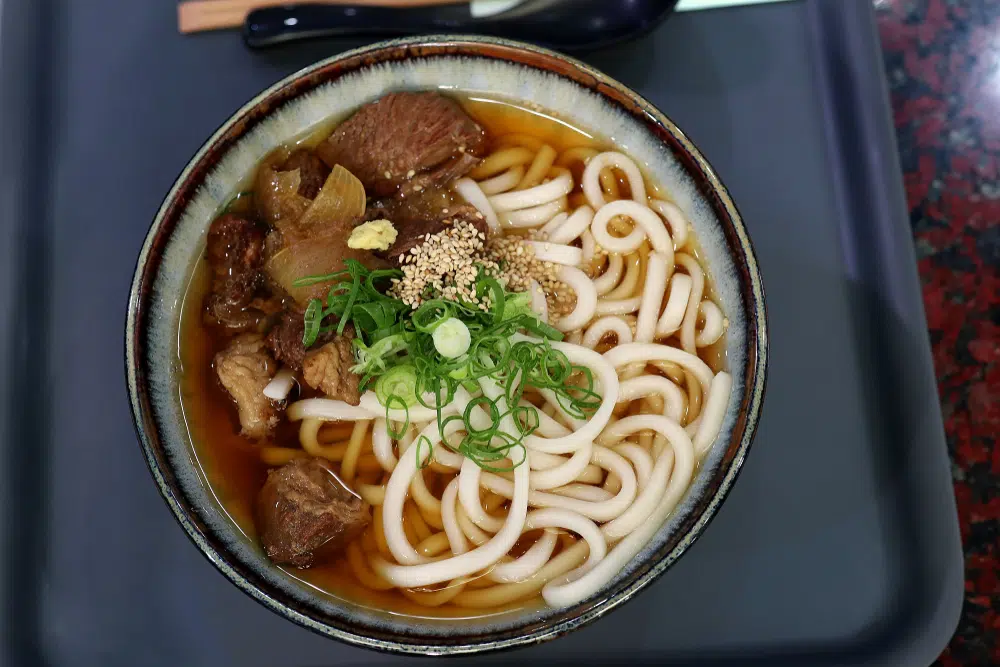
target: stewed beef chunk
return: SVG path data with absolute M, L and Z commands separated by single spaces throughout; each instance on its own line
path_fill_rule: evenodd
M 261 283 L 264 258 L 263 253 L 265 230 L 254 222 L 244 217 L 233 214 L 224 214 L 215 220 L 210 227 L 207 240 L 207 258 L 213 273 L 211 292 L 206 299 L 205 314 L 207 322 L 238 331 L 254 330 L 259 326 L 263 315 L 259 310 L 250 306 Z
M 352 405 L 358 405 L 360 401 L 359 381 L 360 377 L 350 370 L 355 363 L 350 336 L 337 336 L 334 340 L 306 354 L 303 365 L 303 378 L 310 387 L 321 390 L 328 398 L 340 400 Z
M 486 238 L 489 232 L 489 227 L 482 215 L 470 204 L 460 204 L 447 209 L 448 213 L 442 213 L 441 210 L 426 209 L 404 206 L 397 207 L 395 211 L 396 218 L 394 222 L 398 233 L 397 238 L 391 247 L 380 255 L 397 266 L 402 256 L 409 253 L 411 249 L 422 244 L 428 235 L 436 234 L 462 221 L 470 223 Z
M 317 147 L 316 152 L 328 166 L 342 165 L 360 179 L 369 197 L 395 196 L 412 179 L 416 179 L 414 189 L 446 184 L 449 180 L 463 175 L 473 168 L 478 161 L 474 156 L 480 153 L 486 143 L 483 129 L 464 112 L 455 101 L 431 92 L 402 92 L 389 94 L 363 107 L 337 128 L 329 138 Z
M 257 500 L 257 525 L 263 546 L 270 559 L 277 564 L 286 564 L 304 568 L 331 560 L 365 529 L 371 520 L 370 505 L 351 492 L 337 476 L 326 460 L 319 458 L 297 459 L 270 472 Z
M 278 322 L 267 335 L 266 341 L 275 359 L 297 372 L 302 370 L 306 352 L 303 342 L 304 330 L 304 313 L 294 309 L 289 309 L 284 312 Z
M 294 307 L 289 307 L 283 312 L 275 325 L 268 334 L 266 340 L 267 345 L 276 360 L 284 364 L 296 372 L 302 371 L 308 350 L 303 344 L 304 328 L 304 312 Z M 324 345 L 333 339 L 335 334 L 331 332 L 319 334 L 313 347 Z M 344 332 L 349 339 L 353 337 L 353 330 L 349 325 Z
M 278 412 L 267 397 L 262 392 L 276 373 L 276 365 L 268 353 L 262 335 L 245 333 L 233 339 L 227 348 L 217 354 L 214 359 L 214 367 L 221 384 L 234 400 L 238 413 L 242 435 L 251 438 L 262 438 L 269 434 L 278 423 Z
M 281 167 L 281 171 L 288 171 L 299 170 L 299 183 L 298 194 L 309 199 L 314 199 L 322 188 L 331 170 L 313 151 L 307 148 L 300 148 L 291 153 L 291 154 Z

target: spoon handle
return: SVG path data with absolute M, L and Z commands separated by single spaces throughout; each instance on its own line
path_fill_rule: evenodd
M 319 37 L 368 35 L 395 36 L 441 31 L 471 30 L 476 23 L 467 4 L 461 4 L 395 9 L 383 7 L 304 4 L 264 8 L 250 11 L 244 24 L 243 40 L 251 48 L 267 47 L 290 41 Z
M 387 9 L 383 7 L 352 7 L 315 4 L 292 5 L 255 10 L 247 16 L 243 34 L 246 44 L 254 49 L 307 38 L 356 35 L 389 36 L 434 33 L 469 32 L 530 42 L 564 51 L 590 49 L 633 38 L 649 30 L 670 13 L 678 0 L 527 0 L 500 14 L 483 17 L 473 16 L 469 4 L 460 4 L 402 9 Z

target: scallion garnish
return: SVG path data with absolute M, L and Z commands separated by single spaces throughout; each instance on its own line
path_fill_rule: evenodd
M 362 376 L 362 389 L 372 387 L 385 410 L 392 438 L 401 439 L 410 423 L 408 409 L 417 403 L 435 411 L 440 431 L 456 420 L 464 434 L 459 444 L 444 444 L 491 472 L 509 471 L 526 461 L 524 439 L 539 427 L 538 409 L 520 405 L 525 389 L 550 390 L 567 415 L 583 420 L 602 404 L 589 369 L 571 363 L 565 354 L 552 347 L 550 341 L 563 339 L 561 332 L 535 317 L 527 294 L 507 292 L 499 280 L 480 271 L 474 293 L 489 309 L 484 311 L 478 305 L 431 297 L 416 310 L 379 290 L 403 274 L 394 270 L 370 271 L 354 260 L 347 260 L 345 270 L 330 274 L 303 278 L 294 282 L 295 287 L 332 283 L 325 302 L 313 298 L 306 309 L 303 343 L 310 347 L 322 332 L 342 332 L 349 322 L 355 329 L 354 349 L 357 363 L 351 370 Z M 477 395 L 461 415 L 443 416 L 444 407 L 453 401 L 459 385 L 476 392 L 480 378 L 491 378 L 503 391 L 498 399 Z M 414 443 L 418 462 L 429 461 L 429 440 L 423 436 Z M 405 413 L 404 426 L 395 429 L 388 417 L 393 410 Z M 473 425 L 472 415 L 477 406 L 488 416 L 488 424 Z M 512 342 L 512 335 L 525 330 L 541 340 Z M 508 434 L 500 425 L 510 417 L 517 432 Z M 511 466 L 500 465 L 509 458 Z

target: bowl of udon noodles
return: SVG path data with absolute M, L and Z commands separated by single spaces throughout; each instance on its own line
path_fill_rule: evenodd
M 636 93 L 581 62 L 533 46 L 489 38 L 448 36 L 383 42 L 324 60 L 277 83 L 243 106 L 210 137 L 182 172 L 155 217 L 138 259 L 127 310 L 126 377 L 139 441 L 155 482 L 175 517 L 200 551 L 235 585 L 278 614 L 317 632 L 356 645 L 393 652 L 438 655 L 490 651 L 545 641 L 587 624 L 635 596 L 674 563 L 706 527 L 736 478 L 756 428 L 764 390 L 767 344 L 763 288 L 748 234 L 726 188 L 695 146 L 670 120 Z

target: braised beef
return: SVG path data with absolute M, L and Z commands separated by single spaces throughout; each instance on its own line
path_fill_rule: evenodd
M 352 405 L 360 404 L 359 377 L 350 370 L 355 363 L 350 336 L 338 336 L 330 342 L 306 354 L 303 364 L 303 377 L 307 385 L 322 392 L 329 398 L 343 401 Z
M 429 189 L 444 187 L 471 171 L 482 159 L 470 153 L 463 153 L 430 171 L 415 175 L 400 186 L 398 196 L 402 198 L 411 197 L 416 194 L 427 191 Z
M 291 153 L 291 154 L 281 167 L 281 171 L 288 171 L 299 170 L 299 183 L 298 194 L 309 199 L 314 199 L 322 188 L 331 170 L 313 151 L 307 148 L 300 148 Z
M 370 197 L 394 196 L 408 180 L 419 178 L 419 186 L 442 185 L 472 169 L 478 160 L 474 157 L 484 149 L 485 137 L 483 129 L 462 110 L 456 102 L 438 94 L 429 92 L 416 93 L 402 92 L 387 95 L 363 107 L 337 128 L 329 138 L 316 148 L 317 155 L 330 167 L 341 164 L 360 179 Z
M 270 472 L 257 500 L 257 526 L 265 552 L 274 563 L 291 565 L 303 568 L 332 560 L 356 537 L 360 535 L 371 520 L 370 506 L 346 487 L 326 460 L 319 458 L 298 459 Z
M 284 311 L 277 323 L 269 332 L 266 339 L 267 344 L 275 359 L 297 372 L 302 370 L 306 350 L 303 344 L 304 328 L 303 312 L 292 309 Z
M 304 329 L 304 312 L 294 307 L 289 307 L 281 315 L 267 335 L 266 342 L 274 358 L 296 372 L 302 371 L 307 352 L 303 343 Z M 322 346 L 334 338 L 335 333 L 320 333 L 314 346 Z M 345 332 L 348 338 L 353 337 L 353 328 L 347 326 Z
M 262 283 L 262 270 L 264 262 L 264 241 L 266 232 L 260 225 L 245 217 L 233 214 L 224 214 L 215 220 L 210 227 L 207 240 L 207 258 L 213 273 L 211 292 L 205 301 L 205 314 L 207 322 L 235 331 L 257 330 L 266 315 L 252 304 Z
M 276 364 L 268 353 L 262 335 L 247 332 L 234 338 L 226 348 L 215 356 L 213 364 L 220 382 L 236 404 L 242 435 L 254 439 L 266 437 L 278 423 L 278 411 L 262 392 L 276 373 Z
M 411 206 L 409 202 L 404 201 L 397 205 L 380 204 L 372 213 L 393 221 L 398 237 L 389 249 L 379 254 L 397 266 L 401 257 L 415 247 L 423 243 L 426 235 L 439 233 L 459 221 L 465 221 L 476 227 L 484 236 L 488 236 L 489 227 L 481 213 L 471 204 L 451 204 L 447 209 L 421 206 Z

